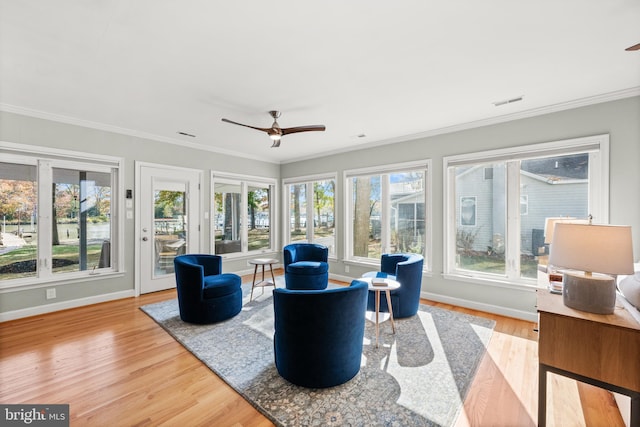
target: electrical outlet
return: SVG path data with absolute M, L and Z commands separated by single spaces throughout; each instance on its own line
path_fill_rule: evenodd
M 349 273 L 349 265 L 345 265 L 345 273 Z
M 56 289 L 54 288 L 48 288 L 50 289 L 46 289 L 46 299 L 55 299 L 56 297 Z

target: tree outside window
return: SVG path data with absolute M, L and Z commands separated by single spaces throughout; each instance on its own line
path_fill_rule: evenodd
M 424 165 L 418 168 L 400 168 L 380 173 L 367 173 L 347 172 L 347 186 L 350 197 L 349 206 L 349 234 L 350 259 L 370 259 L 378 262 L 383 253 L 414 253 L 423 254 L 427 260 L 427 194 L 425 186 L 427 171 Z
M 335 254 L 335 193 L 336 181 L 334 177 L 325 177 L 310 180 L 304 179 L 300 181 L 293 179 L 284 184 L 288 198 L 287 203 L 289 213 L 288 230 L 288 243 L 312 242 L 327 246 L 330 256 Z

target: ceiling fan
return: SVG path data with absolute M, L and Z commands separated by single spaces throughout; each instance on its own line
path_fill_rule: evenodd
M 274 121 L 270 128 L 264 128 L 256 127 L 236 122 L 223 118 L 222 121 L 225 122 L 242 126 L 266 132 L 273 141 L 272 148 L 280 146 L 280 141 L 282 136 L 294 133 L 313 131 L 325 131 L 325 125 L 313 125 L 285 128 L 281 128 L 277 122 L 277 120 L 280 116 L 281 112 L 273 110 L 268 113 L 273 117 Z

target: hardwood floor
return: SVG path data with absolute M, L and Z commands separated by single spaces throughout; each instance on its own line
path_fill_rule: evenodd
M 173 290 L 7 322 L 0 325 L 0 403 L 70 404 L 71 426 L 272 426 L 270 422 L 139 309 L 140 306 L 177 297 Z M 496 327 L 486 355 L 475 378 L 456 426 L 535 426 L 537 415 L 537 339 L 533 323 L 427 301 L 422 302 L 496 320 Z M 624 426 L 611 395 L 605 391 L 550 374 L 548 426 Z M 250 281 L 252 276 L 245 276 L 243 282 Z

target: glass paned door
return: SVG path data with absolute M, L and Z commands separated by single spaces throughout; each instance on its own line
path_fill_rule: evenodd
M 175 287 L 174 258 L 181 254 L 200 252 L 199 236 L 199 187 L 201 178 L 200 171 L 154 166 L 140 166 L 140 179 L 137 194 L 140 194 L 139 211 L 139 233 L 140 293 L 147 293 Z
M 185 253 L 187 243 L 186 239 L 187 233 L 186 202 L 186 191 L 156 190 L 154 192 L 154 231 L 153 235 L 154 243 L 154 276 L 159 276 L 174 273 L 174 258 L 178 255 Z

